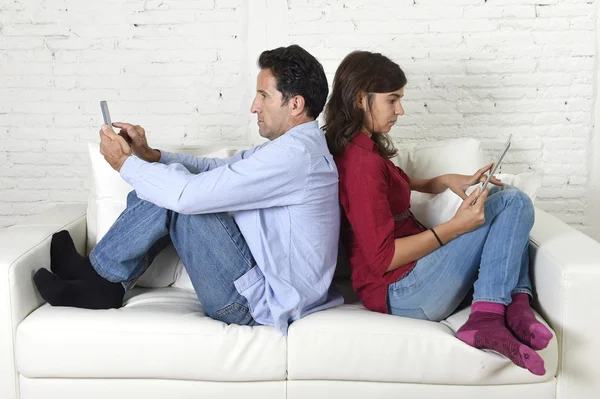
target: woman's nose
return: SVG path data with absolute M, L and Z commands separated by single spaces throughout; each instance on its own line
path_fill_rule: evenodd
M 398 104 L 397 108 L 396 109 L 396 114 L 401 116 L 404 115 L 404 110 L 401 104 Z

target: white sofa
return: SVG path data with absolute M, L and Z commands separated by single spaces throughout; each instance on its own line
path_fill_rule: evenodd
M 240 398 L 468 398 L 504 399 L 509 398 L 600 398 L 600 335 L 600 315 L 596 293 L 600 290 L 600 244 L 543 211 L 536 209 L 536 221 L 531 236 L 531 258 L 532 278 L 537 296 L 535 308 L 556 334 L 549 347 L 540 352 L 545 361 L 547 374 L 538 378 L 499 355 L 474 349 L 456 339 L 454 333 L 467 318 L 469 309 L 465 308 L 441 323 L 414 320 L 367 311 L 355 298 L 346 279 L 335 280 L 349 302 L 336 308 L 310 315 L 292 324 L 287 339 L 272 327 L 253 327 L 229 325 L 208 318 L 192 292 L 178 288 L 135 288 L 127 294 L 122 309 L 98 310 L 52 307 L 41 299 L 31 279 L 37 269 L 50 266 L 49 253 L 51 234 L 62 229 L 69 230 L 80 252 L 85 253 L 87 243 L 86 204 L 58 206 L 0 231 L 0 399 L 77 399 Z

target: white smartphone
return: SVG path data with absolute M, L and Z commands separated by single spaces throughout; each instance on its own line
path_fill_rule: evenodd
M 101 101 L 100 104 L 101 109 L 105 125 L 106 124 L 112 127 L 112 124 L 109 111 L 108 108 L 107 102 L 105 101 Z
M 492 177 L 496 172 L 504 157 L 508 150 L 511 145 L 512 139 L 512 134 L 510 134 L 508 138 L 502 151 L 494 163 L 494 165 L 491 171 L 490 170 L 486 180 L 481 187 L 480 193 L 481 192 L 483 192 L 486 188 Z M 476 202 L 476 199 L 472 204 L 473 206 Z

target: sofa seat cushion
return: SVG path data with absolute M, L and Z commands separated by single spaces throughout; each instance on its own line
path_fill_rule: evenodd
M 194 293 L 176 288 L 145 289 L 135 287 L 126 297 L 124 308 L 108 310 L 91 310 L 44 305 L 33 312 L 18 326 L 16 344 L 17 370 L 26 377 L 65 378 L 132 378 L 216 381 L 280 381 L 286 379 L 286 340 L 276 328 L 264 326 L 255 327 L 230 325 L 208 318 Z
M 358 304 L 347 304 L 339 307 L 312 314 L 290 325 L 288 341 L 288 380 L 339 380 L 458 385 L 493 385 L 538 383 L 554 379 L 558 361 L 557 343 L 555 337 L 546 349 L 538 353 L 545 359 L 546 376 L 536 376 L 514 365 L 507 359 L 496 353 L 482 351 L 469 346 L 455 338 L 455 332 L 467 320 L 470 308 L 463 309 L 441 323 L 425 321 L 371 312 Z

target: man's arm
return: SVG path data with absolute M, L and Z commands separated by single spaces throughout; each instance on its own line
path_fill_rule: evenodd
M 136 125 L 120 122 L 116 122 L 112 125 L 121 129 L 118 135 L 122 137 L 131 147 L 133 153 L 139 158 L 149 163 L 158 162 L 165 164 L 179 163 L 183 165 L 192 173 L 196 174 L 214 169 L 229 163 L 237 162 L 250 156 L 263 146 L 258 146 L 248 150 L 242 151 L 234 156 L 226 159 L 197 157 L 189 154 L 179 153 L 172 153 L 151 148 L 148 144 L 144 127 Z
M 149 162 L 158 162 L 169 165 L 169 164 L 178 163 L 184 165 L 191 173 L 197 173 L 206 172 L 228 164 L 236 162 L 249 157 L 268 143 L 264 143 L 264 144 L 242 151 L 231 157 L 225 158 L 212 158 L 198 157 L 190 154 L 182 153 L 176 153 L 160 150 L 161 151 L 156 150 L 159 154 L 158 159 L 153 160 L 143 159 Z
M 235 161 L 201 174 L 192 174 L 183 165 L 175 163 L 167 165 L 160 163 L 149 163 L 137 158 L 129 157 L 123 164 L 120 170 L 122 178 L 134 187 L 138 197 L 165 208 L 184 214 L 199 214 L 264 208 L 297 204 L 301 202 L 310 166 L 309 155 L 299 150 L 270 143 L 266 143 L 259 151 L 255 151 L 251 157 L 244 158 L 249 152 L 234 155 Z

